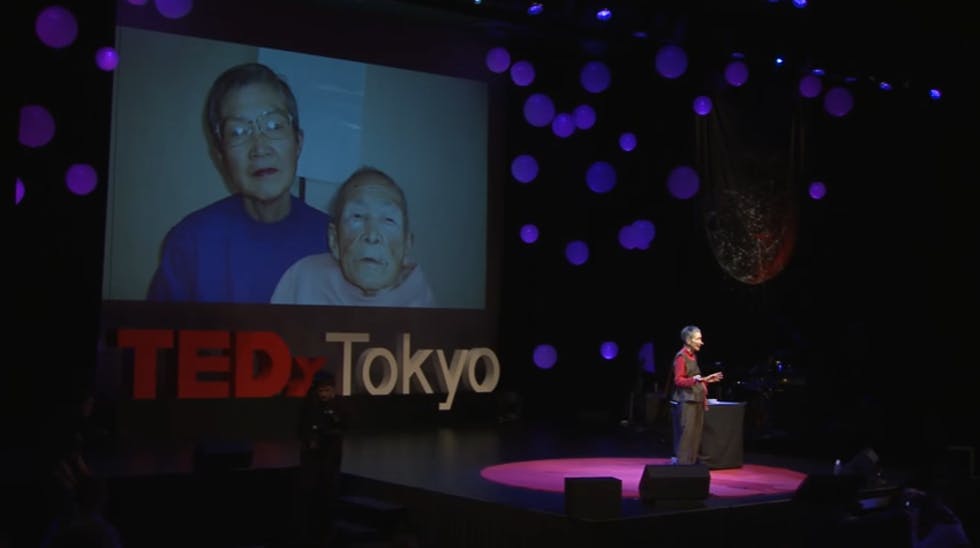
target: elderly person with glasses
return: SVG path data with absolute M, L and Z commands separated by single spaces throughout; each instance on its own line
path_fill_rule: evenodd
M 286 82 L 267 66 L 257 63 L 247 63 L 230 68 L 216 79 L 207 95 L 206 113 L 210 145 L 233 194 L 187 215 L 168 232 L 163 243 L 159 265 L 150 284 L 148 300 L 164 301 L 268 303 L 279 279 L 288 267 L 302 257 L 328 251 L 324 228 L 330 221 L 328 214 L 311 207 L 289 192 L 296 178 L 297 164 L 304 140 L 295 96 Z

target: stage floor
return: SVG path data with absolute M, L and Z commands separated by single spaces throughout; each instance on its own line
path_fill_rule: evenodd
M 346 473 L 386 482 L 433 490 L 532 510 L 564 514 L 563 477 L 617 477 L 623 481 L 623 518 L 667 511 L 639 500 L 638 487 L 645 465 L 666 465 L 671 455 L 668 437 L 655 430 L 616 426 L 573 427 L 549 424 L 509 423 L 482 428 L 421 430 L 350 437 L 346 446 L 344 469 Z M 830 472 L 831 464 L 802 458 L 746 453 L 742 468 L 710 471 L 710 495 L 704 502 L 706 508 L 789 499 L 808 473 Z
M 638 499 L 638 485 L 646 465 L 667 465 L 671 452 L 666 436 L 656 430 L 629 425 L 575 426 L 515 421 L 499 424 L 347 433 L 344 448 L 343 472 L 346 476 L 549 513 L 564 514 L 563 477 L 619 477 L 623 485 L 623 518 L 667 511 Z M 710 494 L 703 504 L 705 508 L 789 499 L 808 473 L 829 471 L 831 464 L 807 459 L 746 452 L 743 467 L 710 471 Z M 98 472 L 108 478 L 184 475 L 194 472 L 195 444 L 175 444 L 135 447 L 120 446 L 99 456 L 92 464 Z M 251 470 L 289 469 L 298 465 L 298 447 L 293 441 L 242 441 L 214 445 L 219 452 L 248 448 L 252 453 Z
M 557 424 L 520 421 L 502 423 L 347 432 L 344 445 L 342 495 L 390 503 L 405 509 L 407 529 L 417 535 L 419 547 L 468 546 L 535 546 L 556 541 L 565 546 L 641 546 L 652 534 L 668 544 L 694 536 L 696 545 L 741 546 L 739 539 L 750 534 L 756 546 L 793 546 L 783 540 L 792 530 L 791 498 L 807 474 L 829 472 L 832 463 L 746 451 L 742 468 L 710 470 L 710 496 L 694 505 L 676 505 L 641 500 L 637 489 L 646 465 L 664 465 L 670 457 L 669 437 L 657 429 L 615 424 Z M 108 515 L 137 546 L 169 546 L 184 539 L 189 531 L 210 530 L 209 545 L 276 547 L 288 525 L 293 473 L 299 462 L 297 442 L 248 440 L 205 444 L 210 450 L 248 453 L 250 465 L 209 474 L 195 468 L 195 455 L 205 445 L 187 442 L 129 446 L 119 440 L 90 457 L 93 472 L 110 480 Z M 622 500 L 614 518 L 567 516 L 564 477 L 611 477 L 622 480 Z M 13 463 L 4 470 L 11 472 L 21 467 Z M 7 475 L 7 481 L 16 484 L 18 478 Z

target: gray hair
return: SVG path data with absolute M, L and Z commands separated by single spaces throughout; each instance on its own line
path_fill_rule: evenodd
M 688 325 L 681 330 L 680 335 L 682 342 L 687 343 L 696 333 L 700 333 L 701 331 L 699 327 L 692 325 Z

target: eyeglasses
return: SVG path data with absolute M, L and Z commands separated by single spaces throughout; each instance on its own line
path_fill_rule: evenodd
M 269 139 L 276 140 L 286 139 L 292 136 L 292 116 L 287 113 L 278 110 L 261 114 L 253 120 L 247 120 L 239 118 L 229 118 L 222 121 L 217 129 L 221 142 L 231 147 L 236 147 L 245 144 L 252 136 L 256 130 Z

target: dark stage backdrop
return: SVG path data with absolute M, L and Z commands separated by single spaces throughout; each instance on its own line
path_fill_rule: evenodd
M 972 158 L 977 141 L 971 79 L 947 58 L 928 54 L 943 47 L 935 27 L 921 29 L 921 50 L 896 44 L 892 53 L 872 35 L 835 40 L 767 25 L 749 11 L 692 19 L 641 44 L 619 35 L 588 42 L 563 29 L 480 23 L 477 19 L 329 9 L 309 3 L 281 2 L 276 18 L 238 3 L 210 2 L 183 18 L 168 21 L 146 6 L 75 3 L 86 46 L 53 53 L 37 43 L 30 25 L 17 25 L 29 52 L 17 60 L 35 76 L 16 104 L 64 103 L 64 133 L 43 151 L 17 147 L 18 176 L 50 184 L 33 186 L 12 216 L 17 226 L 12 378 L 10 399 L 28 417 L 10 431 L 30 435 L 30 421 L 73 395 L 72 387 L 96 383 L 121 437 L 290 437 L 301 373 L 324 364 L 348 381 L 365 427 L 493 418 L 507 402 L 519 401 L 526 416 L 617 421 L 626 415 L 630 394 L 661 385 L 683 324 L 698 323 L 706 333 L 702 364 L 727 371 L 722 397 L 756 398 L 736 383 L 790 380 L 769 393 L 777 403 L 769 425 L 812 449 L 839 452 L 869 432 L 898 451 L 964 439 L 974 416 L 963 397 L 937 407 L 927 393 L 969 372 L 969 335 L 975 327 L 977 236 L 972 210 L 978 196 Z M 304 150 L 309 185 L 324 198 L 348 166 L 392 158 L 424 192 L 474 190 L 425 213 L 420 228 L 428 231 L 423 248 L 455 296 L 441 308 L 420 310 L 206 303 L 148 303 L 139 297 L 153 264 L 115 255 L 128 246 L 134 257 L 154 254 L 139 242 L 159 237 L 172 208 L 223 192 L 219 181 L 144 196 L 118 174 L 175 170 L 162 159 L 192 145 L 175 139 L 145 161 L 119 153 L 161 137 L 156 109 L 139 110 L 160 88 L 122 86 L 139 75 L 158 79 L 188 70 L 157 51 L 158 67 L 121 64 L 117 73 L 63 72 L 63 66 L 88 66 L 95 44 L 145 45 L 156 39 L 185 48 L 174 52 L 206 65 L 248 54 L 263 60 L 344 61 L 360 71 L 418 75 L 426 109 L 442 103 L 440 83 L 477 86 L 485 100 L 475 135 L 426 134 L 415 105 L 397 94 L 412 78 L 387 87 L 382 101 L 363 105 L 364 122 L 391 129 L 372 150 L 325 131 L 323 141 L 348 148 L 340 168 Z M 856 73 L 855 110 L 841 119 L 825 114 L 819 101 L 802 101 L 794 91 L 806 58 L 838 70 L 827 81 Z M 599 113 L 595 128 L 561 139 L 524 121 L 524 102 L 535 91 L 551 94 L 560 112 L 588 102 Z M 722 230 L 736 214 L 750 211 L 777 222 L 779 230 L 749 235 L 786 253 L 758 268 L 742 268 L 727 251 L 745 246 L 746 234 Z M 743 90 L 724 86 L 718 72 L 735 47 L 761 60 L 775 45 L 796 52 L 797 65 L 781 72 L 759 60 Z M 523 88 L 482 65 L 492 46 L 508 46 L 513 60 L 532 60 L 537 78 Z M 682 41 L 692 62 L 684 78 L 667 81 L 651 68 L 657 47 L 668 41 Z M 65 165 L 85 158 L 105 183 L 85 197 L 67 195 L 61 182 Z M 666 190 L 666 174 L 677 165 L 693 165 L 701 174 L 700 192 L 689 200 L 674 199 Z M 616 242 L 620 228 L 638 219 L 651 219 L 658 230 L 648 250 L 625 250 Z M 595 95 L 582 90 L 577 77 L 584 61 L 605 60 L 614 78 L 608 91 Z M 583 172 L 598 159 L 615 165 L 618 184 L 605 195 L 588 190 Z M 531 184 L 518 184 L 508 171 L 513 157 L 534 154 L 541 172 Z M 414 352 L 427 351 L 421 370 L 433 392 L 384 372 L 402 372 Z M 880 66 L 912 84 L 885 95 L 866 79 Z M 161 97 L 199 109 L 208 83 L 201 68 L 196 98 L 179 87 Z M 459 162 L 456 152 L 429 148 L 453 141 L 482 154 L 482 166 Z M 536 368 L 532 352 L 542 342 L 555 345 L 559 358 L 551 369 Z M 574 267 L 562 255 L 572 239 L 589 242 L 589 261 Z M 689 108 L 694 95 L 713 96 L 716 111 L 700 118 Z M 375 363 L 370 391 L 356 383 L 359 357 Z M 916 95 L 933 78 L 948 91 L 941 103 Z M 313 134 L 318 120 L 341 117 L 326 104 L 303 122 Z M 616 146 L 622 131 L 636 132 L 640 146 L 628 154 Z M 654 372 L 641 372 L 640 347 L 653 342 Z M 535 222 L 542 234 L 533 246 L 519 240 L 520 229 Z M 126 184 L 135 201 L 162 200 L 128 210 L 119 205 Z M 612 340 L 620 347 L 614 360 L 600 358 L 599 344 Z M 827 197 L 810 200 L 808 182 L 826 181 Z M 410 208 L 432 206 L 409 194 Z M 280 377 L 285 362 L 298 382 Z M 25 8 L 20 21 L 32 21 L 35 13 Z M 441 118 L 436 128 L 460 128 Z M 409 142 L 419 156 L 398 149 Z
M 576 80 L 583 63 L 596 57 L 586 41 L 566 42 L 566 50 L 541 53 L 548 62 L 537 70 L 541 88 L 559 89 L 557 103 L 563 106 L 591 102 L 601 114 L 594 140 L 577 134 L 564 141 L 520 123 L 523 92 L 510 107 L 509 153 L 540 153 L 543 158 L 539 181 L 505 187 L 504 235 L 512 240 L 524 222 L 541 221 L 540 244 L 505 246 L 503 354 L 525 365 L 536 343 L 560 340 L 558 362 L 551 370 L 517 367 L 526 407 L 554 417 L 625 418 L 636 386 L 662 386 L 683 325 L 694 322 L 705 330 L 702 367 L 725 370 L 727 380 L 714 390 L 719 397 L 751 401 L 746 434 L 781 440 L 784 447 L 826 454 L 850 454 L 864 442 L 883 448 L 895 461 L 933 453 L 946 442 L 975 443 L 977 413 L 960 397 L 948 408 L 926 404 L 930 375 L 947 366 L 961 376 L 972 352 L 958 334 L 977 325 L 969 303 L 977 303 L 977 231 L 969 227 L 978 187 L 962 182 L 972 177 L 969 157 L 977 142 L 977 107 L 963 94 L 977 79 L 940 52 L 943 36 L 940 13 L 898 21 L 895 28 L 917 28 L 916 45 L 901 45 L 880 34 L 845 28 L 835 41 L 819 35 L 817 20 L 833 27 L 841 14 L 824 12 L 804 26 L 781 25 L 752 11 L 690 19 L 685 38 L 691 61 L 685 77 L 669 82 L 650 69 L 656 48 L 608 47 L 613 85 L 596 99 L 578 88 Z M 801 65 L 789 71 L 770 63 L 777 50 L 829 70 L 824 86 L 842 85 L 848 74 L 858 75 L 852 112 L 840 118 L 826 113 L 822 100 L 803 99 L 798 92 Z M 658 231 L 649 251 L 626 251 L 615 243 L 620 228 L 638 218 L 653 219 Z M 681 164 L 695 166 L 701 176 L 699 194 L 690 200 L 675 200 L 666 190 L 666 173 Z M 609 160 L 618 168 L 616 188 L 601 196 L 587 190 L 582 172 L 594 160 Z M 735 49 L 751 60 L 749 82 L 741 88 L 726 85 L 720 73 Z M 560 258 L 568 240 L 589 241 L 591 254 L 586 264 L 575 268 Z M 652 376 L 639 373 L 638 347 L 648 340 L 654 342 L 656 371 Z M 693 97 L 703 94 L 715 101 L 712 114 L 700 118 L 690 110 Z M 616 147 L 622 131 L 638 131 L 640 145 L 629 155 Z M 894 93 L 883 92 L 871 74 L 905 77 Z M 618 340 L 621 354 L 610 362 L 599 356 L 600 342 Z M 808 184 L 825 181 L 828 192 L 821 200 L 810 199 Z M 942 101 L 929 100 L 926 82 L 946 90 Z M 749 269 L 732 254 L 733 249 L 750 259 Z M 745 234 L 757 219 L 762 230 Z

